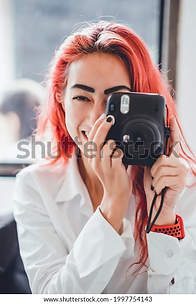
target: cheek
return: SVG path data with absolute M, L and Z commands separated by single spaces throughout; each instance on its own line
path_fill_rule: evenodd
M 83 120 L 81 113 L 79 114 L 75 113 L 77 112 L 71 111 L 66 111 L 65 120 L 66 125 L 67 129 L 71 136 L 72 135 L 76 135 L 78 132 L 78 128 L 81 124 Z
M 65 100 L 65 123 L 68 131 L 71 137 L 77 136 L 78 132 L 78 128 L 82 123 L 85 118 L 85 113 L 84 108 L 82 111 L 81 108 L 79 106 L 71 102 L 70 98 L 67 99 L 69 100 Z
M 73 127 L 75 124 L 75 119 L 74 110 L 70 103 L 70 101 L 65 99 L 65 122 L 67 129 L 71 136 L 71 132 L 70 132 L 73 128 Z

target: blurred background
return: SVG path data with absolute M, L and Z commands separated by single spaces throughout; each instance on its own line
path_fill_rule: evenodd
M 115 19 L 127 24 L 137 31 L 145 40 L 154 53 L 154 57 L 158 60 L 159 44 L 159 30 L 160 4 L 160 0 L 120 0 L 103 0 L 97 1 L 87 0 L 83 1 L 79 0 L 44 0 L 40 1 L 36 0 L 1 0 L 1 47 L 4 46 L 1 50 L 1 60 L 6 72 L 2 78 L 4 86 L 11 81 L 9 79 L 18 78 L 29 78 L 39 82 L 43 80 L 44 75 L 55 50 L 80 22 L 98 19 L 102 16 L 108 16 L 103 19 L 111 20 Z
M 81 22 L 90 21 L 97 21 L 101 19 L 121 22 L 133 28 L 146 43 L 154 62 L 159 66 L 169 79 L 175 90 L 175 95 L 180 121 L 188 143 L 194 152 L 196 152 L 196 121 L 195 117 L 196 109 L 196 78 L 195 74 L 196 66 L 195 58 L 196 46 L 196 37 L 195 33 L 196 23 L 195 13 L 196 9 L 196 0 L 99 0 L 95 1 L 89 0 L 0 0 L 0 138 L 0 217 L 12 214 L 13 209 L 12 196 L 16 173 L 23 166 L 33 162 L 30 140 L 33 131 L 36 127 L 36 107 L 44 102 L 45 91 L 42 83 L 47 72 L 49 64 L 55 51 L 65 38 L 78 27 Z M 27 157 L 18 157 L 18 145 L 22 140 L 25 145 Z M 0 232 L 0 246 L 2 241 Z M 0 270 L 2 265 L 0 259 Z

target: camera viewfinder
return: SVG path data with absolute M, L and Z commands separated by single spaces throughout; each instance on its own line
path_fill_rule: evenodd
M 127 114 L 129 111 L 130 101 L 130 97 L 127 95 L 125 94 L 121 96 L 120 111 L 122 114 Z

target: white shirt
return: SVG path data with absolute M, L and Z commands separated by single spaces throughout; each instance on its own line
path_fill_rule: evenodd
M 120 236 L 100 213 L 99 208 L 94 212 L 90 196 L 78 170 L 77 160 L 75 155 L 69 161 L 68 165 L 60 168 L 55 165 L 43 167 L 35 164 L 24 169 L 17 175 L 14 196 L 15 205 L 14 211 L 18 229 L 19 241 L 21 254 L 33 293 L 84 294 L 98 294 L 105 293 L 109 294 L 144 293 L 196 293 L 196 191 L 195 187 L 184 189 L 176 208 L 175 212 L 183 218 L 185 227 L 185 239 L 179 240 L 171 236 L 150 232 L 147 236 L 149 258 L 147 262 L 147 268 L 143 267 L 136 276 L 131 275 L 139 265 L 135 265 L 128 270 L 130 265 L 139 260 L 139 244 L 134 239 L 133 234 L 136 206 L 133 194 L 130 199 L 123 223 L 123 232 Z M 174 277 L 174 284 L 170 283 Z

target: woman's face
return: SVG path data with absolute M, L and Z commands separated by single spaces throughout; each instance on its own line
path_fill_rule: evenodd
M 88 139 L 88 135 L 97 119 L 105 112 L 107 99 L 114 92 L 130 92 L 130 80 L 128 71 L 122 61 L 115 56 L 101 53 L 92 53 L 94 54 L 85 55 L 81 58 L 71 63 L 68 74 L 68 79 L 65 94 L 64 102 L 66 115 L 65 118 L 67 129 L 71 137 L 82 151 L 84 153 L 84 146 Z

